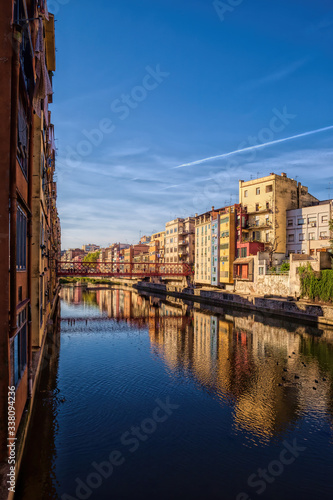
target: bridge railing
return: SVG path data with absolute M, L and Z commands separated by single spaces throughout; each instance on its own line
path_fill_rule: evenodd
M 121 276 L 139 277 L 148 276 L 189 276 L 193 274 L 191 265 L 187 263 L 152 263 L 148 262 L 144 263 L 118 261 L 120 262 L 95 262 L 57 261 L 57 274 L 59 277 L 64 276 L 106 276 L 104 277 Z

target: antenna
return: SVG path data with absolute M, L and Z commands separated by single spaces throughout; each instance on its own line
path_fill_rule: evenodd
M 326 188 L 328 191 L 328 199 L 331 199 L 331 188 L 332 182 L 330 182 L 332 181 L 328 182 L 328 187 Z
M 263 173 L 259 171 L 257 173 L 257 180 L 259 176 L 259 174 Z

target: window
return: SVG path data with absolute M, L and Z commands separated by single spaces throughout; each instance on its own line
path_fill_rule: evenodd
M 260 188 L 256 188 L 256 195 L 260 195 Z
M 298 225 L 304 225 L 305 223 L 305 219 L 303 218 L 299 218 L 298 221 Z
M 293 219 L 288 219 L 288 227 L 289 227 L 293 226 Z
M 173 233 L 173 229 L 171 229 L 170 232 L 171 235 Z
M 267 243 L 270 241 L 270 233 L 268 232 L 266 232 L 266 234 L 265 238 Z
M 288 241 L 289 243 L 294 242 L 294 238 L 295 240 L 294 235 L 295 234 L 289 234 L 288 237 Z
M 247 257 L 247 248 L 245 247 L 246 248 L 241 248 L 241 256 L 242 258 Z
M 258 202 L 255 206 L 255 211 L 259 211 L 260 207 Z
M 246 214 L 247 212 L 247 206 L 244 206 L 243 209 Z
M 11 379 L 11 385 L 17 387 L 18 383 L 23 375 L 25 368 L 27 364 L 27 325 L 26 308 L 17 316 L 17 324 L 20 329 L 13 339 L 11 341 L 10 350 L 11 364 L 12 368 Z
M 16 231 L 17 239 L 17 266 L 16 266 L 18 270 L 26 270 L 26 254 L 27 224 L 27 220 L 26 216 L 19 206 L 17 212 L 17 227 Z
M 223 243 L 225 244 L 221 244 L 220 247 L 221 250 L 226 249 L 230 248 L 229 247 L 229 244 L 227 243 Z
M 271 184 L 272 185 L 267 185 L 266 188 L 266 193 L 272 192 L 273 190 L 273 185 Z
M 315 234 L 316 233 L 312 232 L 308 234 L 308 239 L 311 240 L 315 240 Z
M 221 225 L 229 222 L 229 217 L 225 217 L 221 219 L 220 222 Z
M 248 197 L 248 190 L 245 190 L 244 193 L 244 197 Z
M 177 233 L 177 228 L 176 229 L 175 227 L 174 232 Z
M 169 234 L 169 230 L 168 231 L 167 229 L 166 234 Z
M 304 233 L 300 233 L 299 236 L 299 241 L 304 241 Z
M 266 209 L 269 210 L 270 209 L 270 205 L 269 202 L 266 202 Z
M 323 215 L 321 218 L 321 222 L 323 223 L 328 222 L 328 215 Z
M 263 266 L 259 266 L 259 275 L 264 275 L 264 267 Z
M 323 239 L 327 239 L 328 237 L 327 232 L 325 231 L 321 232 L 320 233 L 320 238 Z
M 317 219 L 314 215 L 314 217 L 308 217 L 308 225 L 311 227 L 316 227 L 317 225 Z

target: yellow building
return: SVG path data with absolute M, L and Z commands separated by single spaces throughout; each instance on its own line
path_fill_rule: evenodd
M 286 253 L 286 216 L 287 210 L 309 206 L 314 202 L 318 201 L 315 197 L 308 193 L 308 188 L 295 180 L 287 177 L 287 174 L 283 173 L 279 175 L 273 173 L 268 176 L 246 182 L 239 180 L 239 201 L 242 206 L 244 211 L 248 214 L 248 222 L 247 227 L 243 229 L 243 240 L 251 242 L 261 242 L 265 244 L 266 249 L 278 253 Z
M 165 231 L 160 231 L 160 232 L 152 234 L 151 236 L 151 240 L 149 244 L 149 261 L 155 263 L 160 263 L 164 262 L 165 240 Z
M 221 208 L 219 211 L 219 269 L 220 267 L 219 276 L 219 284 L 231 284 L 234 282 L 233 271 L 233 265 L 236 255 L 236 229 L 237 213 L 238 205 Z

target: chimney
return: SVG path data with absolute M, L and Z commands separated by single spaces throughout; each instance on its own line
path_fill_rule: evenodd
M 214 206 L 212 206 L 212 211 L 214 211 Z
M 282 171 L 281 176 L 286 178 L 287 176 L 287 174 L 283 172 Z
M 195 217 L 198 217 L 198 213 L 195 213 Z

